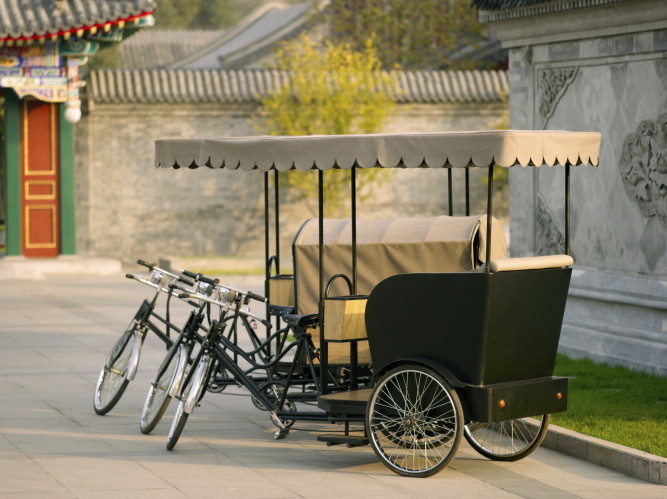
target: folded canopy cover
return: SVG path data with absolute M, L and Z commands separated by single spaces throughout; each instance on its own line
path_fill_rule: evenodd
M 263 136 L 216 139 L 173 139 L 156 141 L 155 167 L 204 167 L 267 171 L 273 169 L 281 171 L 318 169 L 327 170 L 332 168 L 347 169 L 354 167 L 415 168 L 488 167 L 495 164 L 505 167 L 517 165 L 525 166 L 590 164 L 597 167 L 601 134 L 593 132 L 499 130 L 493 131 L 384 134 L 351 135 Z

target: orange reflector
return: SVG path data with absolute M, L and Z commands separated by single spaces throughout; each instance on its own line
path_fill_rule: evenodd
M 562 398 L 562 394 L 563 393 L 559 392 L 556 394 L 556 398 L 559 400 L 563 399 Z
M 501 400 L 498 401 L 498 404 L 500 408 L 506 407 L 505 406 L 505 401 L 501 399 Z

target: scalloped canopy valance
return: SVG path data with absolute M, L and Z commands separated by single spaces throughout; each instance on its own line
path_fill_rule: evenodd
M 382 134 L 355 135 L 263 136 L 216 139 L 173 139 L 156 141 L 155 166 L 164 168 L 199 167 L 268 171 L 274 169 L 279 171 L 321 169 L 319 170 L 380 167 L 387 168 L 435 168 L 488 167 L 495 163 L 503 167 L 580 164 L 597 166 L 601 134 L 591 132 L 499 130 L 494 131 Z

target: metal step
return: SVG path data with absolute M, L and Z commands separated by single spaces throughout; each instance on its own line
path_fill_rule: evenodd
M 318 398 L 318 407 L 324 410 L 328 413 L 333 414 L 365 415 L 367 403 L 371 393 L 372 389 L 355 390 L 323 395 Z

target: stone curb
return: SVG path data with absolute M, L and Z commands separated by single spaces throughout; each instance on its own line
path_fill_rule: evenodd
M 122 273 L 121 261 L 103 258 L 83 258 L 73 255 L 61 255 L 55 258 L 31 258 L 8 256 L 0 258 L 0 280 L 14 279 L 29 280 L 43 280 L 49 275 L 61 275 L 65 274 L 78 275 L 110 275 Z
M 648 482 L 667 486 L 667 458 L 651 454 L 589 436 L 551 424 L 547 434 L 541 446 L 588 461 Z

